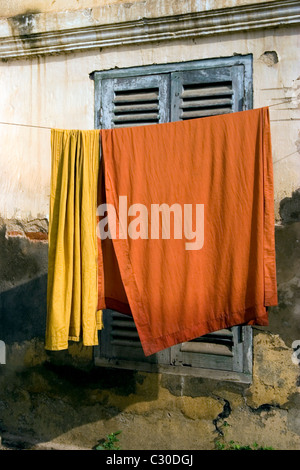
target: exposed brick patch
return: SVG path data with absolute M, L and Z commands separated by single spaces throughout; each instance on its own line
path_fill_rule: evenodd
M 25 232 L 25 236 L 31 240 L 34 241 L 47 241 L 48 239 L 48 234 L 44 232 Z
M 24 236 L 24 232 L 18 231 L 11 231 L 7 232 L 6 230 L 6 238 L 13 237 L 22 237 Z
M 39 242 L 47 242 L 48 240 L 48 234 L 44 232 L 30 232 L 14 231 L 10 231 L 5 233 L 7 238 L 18 237 L 24 238 L 25 237 L 34 242 L 38 241 Z
M 6 225 L 5 237 L 7 238 L 15 238 L 13 237 L 26 238 L 33 242 L 42 242 L 47 243 L 48 239 L 48 221 L 45 219 L 35 219 L 30 221 L 12 220 L 6 221 L 5 225 Z

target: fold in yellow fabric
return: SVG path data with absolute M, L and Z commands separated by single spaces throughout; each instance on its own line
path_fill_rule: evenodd
M 99 165 L 99 130 L 64 130 L 52 129 L 51 134 L 51 152 L 52 158 L 50 199 L 48 273 L 47 304 L 46 339 L 45 348 L 49 350 L 58 350 L 67 349 L 69 340 L 77 341 L 82 340 L 83 345 L 89 346 L 98 345 L 98 329 L 102 328 L 102 312 L 97 310 L 98 293 L 97 288 L 98 267 L 97 262 L 96 214 L 97 206 L 97 185 Z

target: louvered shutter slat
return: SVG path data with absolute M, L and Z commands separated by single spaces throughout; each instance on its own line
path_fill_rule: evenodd
M 226 105 L 231 107 L 232 105 L 232 99 L 230 98 L 217 98 L 215 99 L 205 100 L 207 99 L 200 100 L 185 100 L 180 104 L 180 108 L 182 109 L 189 108 L 194 108 L 194 107 L 198 108 L 216 106 L 222 106 Z
M 118 115 L 113 118 L 113 122 L 118 122 L 116 123 L 125 122 L 123 123 L 128 122 L 134 121 L 138 122 L 143 121 L 154 121 L 152 120 L 158 121 L 159 117 L 158 113 L 152 113 L 146 114 L 140 113 L 136 114 L 134 113 L 130 113 L 128 114 L 122 115 Z
M 155 91 L 151 91 L 147 92 L 145 89 L 141 89 L 139 94 L 136 90 L 134 90 L 130 93 L 131 92 L 123 93 L 117 93 L 116 91 L 116 95 L 113 101 L 116 103 L 122 102 L 122 103 L 126 102 L 130 102 L 151 101 L 157 101 L 159 97 L 159 90 L 155 88 Z
M 120 338 L 124 337 L 126 338 L 130 338 L 134 340 L 139 340 L 139 336 L 137 332 L 138 331 L 131 331 L 127 329 L 123 329 L 123 326 L 116 331 L 116 328 L 112 331 L 111 336 L 114 338 Z
M 114 326 L 118 327 L 119 328 L 129 328 L 134 329 L 135 327 L 135 325 L 132 319 L 131 320 L 130 322 L 126 320 L 127 321 L 119 320 L 114 320 Z
M 232 339 L 233 335 L 232 331 L 229 329 L 222 329 L 217 332 L 218 336 L 221 337 Z M 214 332 L 210 333 L 209 333 L 205 336 L 212 337 L 216 335 L 216 333 Z M 201 339 L 201 338 L 202 337 L 198 338 Z
M 182 343 L 181 348 L 181 352 L 187 352 L 207 354 L 211 354 L 225 356 L 233 357 L 233 355 L 232 351 L 230 347 L 225 345 L 210 343 L 202 342 L 204 343 L 196 342 L 185 342 L 187 343 Z
M 120 128 L 129 126 L 132 127 L 136 127 L 140 126 L 151 125 L 156 124 L 156 122 L 146 121 L 136 121 L 138 122 L 130 121 L 125 121 L 127 122 L 123 122 L 117 123 L 119 122 L 114 123 L 114 128 Z
M 225 86 L 219 85 L 221 86 L 207 87 L 201 87 L 185 88 L 180 96 L 180 98 L 190 98 L 207 97 L 219 95 L 233 95 L 233 91 L 230 85 Z
M 115 346 L 127 347 L 132 348 L 130 347 L 137 348 L 141 348 L 141 345 L 134 342 L 128 339 L 126 340 L 127 339 L 122 340 L 114 339 L 112 341 L 111 339 L 111 344 Z M 127 359 L 130 359 L 130 355 L 127 355 Z
M 122 112 L 141 111 L 150 111 L 157 110 L 158 108 L 157 103 L 141 103 L 143 104 L 135 103 L 137 104 L 132 103 L 129 105 L 124 105 L 123 103 L 119 105 L 114 107 L 114 114 L 116 114 Z
M 230 113 L 232 109 L 224 108 L 219 108 L 217 109 L 211 109 L 192 111 L 186 111 L 182 112 L 180 116 L 182 120 L 195 118 L 206 117 L 217 115 Z

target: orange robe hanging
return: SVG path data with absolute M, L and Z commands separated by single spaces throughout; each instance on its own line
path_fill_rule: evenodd
M 275 262 L 273 181 L 269 115 L 268 107 L 218 116 L 163 124 L 105 130 L 101 130 L 102 160 L 98 202 L 113 205 L 116 211 L 116 237 L 98 241 L 98 309 L 111 308 L 133 316 L 144 351 L 146 356 L 171 346 L 217 330 L 242 324 L 255 325 L 268 325 L 267 306 L 277 305 L 277 292 Z M 195 213 L 197 204 L 204 208 L 203 229 L 203 246 L 195 250 L 187 249 L 187 237 L 176 238 L 171 229 L 170 238 L 151 238 L 151 209 L 153 204 L 179 204 L 183 211 L 187 204 Z M 135 204 L 142 204 L 148 211 L 148 238 L 133 239 L 127 234 L 123 216 L 120 229 L 120 196 L 126 196 L 128 208 Z M 136 218 L 128 215 L 127 225 Z

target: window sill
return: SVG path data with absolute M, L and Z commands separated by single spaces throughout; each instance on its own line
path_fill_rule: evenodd
M 134 362 L 135 361 L 110 360 L 103 358 L 95 357 L 94 364 L 98 367 L 103 367 L 117 369 L 124 369 L 141 371 L 153 373 L 166 374 L 184 376 L 204 378 L 220 381 L 243 384 L 252 384 L 252 375 L 248 373 L 211 369 L 199 368 L 194 368 L 186 366 L 180 366 L 164 365 Z

